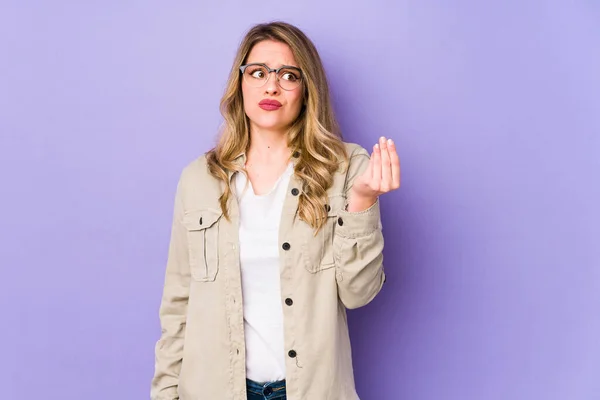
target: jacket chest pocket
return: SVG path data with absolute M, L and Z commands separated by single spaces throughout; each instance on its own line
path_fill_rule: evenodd
M 337 223 L 339 212 L 344 206 L 345 202 L 345 198 L 341 195 L 331 195 L 325 207 L 327 211 L 327 220 L 315 237 L 313 228 L 307 236 L 303 245 L 303 256 L 305 267 L 309 272 L 314 273 L 331 268 L 335 266 L 335 255 L 334 242 L 335 228 Z
M 183 223 L 187 230 L 190 271 L 193 279 L 197 281 L 214 281 L 218 272 L 219 264 L 219 220 L 223 214 L 219 211 L 208 209 L 190 212 L 184 216 Z

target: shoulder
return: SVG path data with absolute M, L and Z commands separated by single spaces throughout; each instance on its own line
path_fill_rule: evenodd
M 370 158 L 370 154 L 365 148 L 358 144 L 354 143 L 344 142 L 344 143 L 348 157 L 348 163 L 342 163 L 340 170 L 348 174 L 355 174 L 357 170 L 361 171 L 369 164 Z
M 213 176 L 209 172 L 206 154 L 204 154 L 186 164 L 181 172 L 178 184 L 186 206 L 199 205 L 213 206 L 218 203 L 218 199 L 222 193 L 221 183 Z
M 366 156 L 368 159 L 370 156 L 370 154 L 365 148 L 358 144 L 349 142 L 344 142 L 345 148 L 350 160 L 351 159 L 357 157 Z
M 329 193 L 346 193 L 353 183 L 354 179 L 368 167 L 370 156 L 369 152 L 359 144 L 348 142 L 343 142 L 345 147 L 346 153 L 348 157 L 347 161 L 342 161 L 337 172 L 334 176 L 333 182 L 331 188 L 329 189 Z
M 198 157 L 187 163 L 184 167 L 181 172 L 181 180 L 185 182 L 190 181 L 196 182 L 205 180 L 212 177 L 209 172 L 208 167 L 206 154 L 203 154 Z

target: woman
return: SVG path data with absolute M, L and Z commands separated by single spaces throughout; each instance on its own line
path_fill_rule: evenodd
M 371 155 L 358 145 L 342 142 L 331 105 L 325 73 L 315 46 L 299 29 L 283 22 L 256 25 L 247 33 L 239 48 L 220 107 L 226 122 L 216 147 L 184 168 L 178 184 L 164 290 L 160 311 L 162 334 L 156 346 L 156 362 L 151 394 L 153 400 L 247 399 L 332 400 L 358 399 L 354 384 L 350 344 L 345 309 L 364 306 L 379 292 L 385 280 L 382 264 L 383 243 L 378 196 L 399 187 L 400 169 L 394 142 L 381 138 Z

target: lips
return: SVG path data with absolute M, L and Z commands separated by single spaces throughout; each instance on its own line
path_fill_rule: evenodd
M 282 104 L 278 101 L 270 99 L 265 99 L 259 102 L 259 107 L 264 110 L 268 111 L 272 111 L 277 110 L 282 107 Z

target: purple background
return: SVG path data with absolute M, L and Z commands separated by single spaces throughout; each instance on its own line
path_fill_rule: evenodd
M 381 295 L 369 306 L 350 313 L 357 385 L 363 400 L 391 399 L 432 400 L 600 400 L 600 4 L 596 1 L 408 1 L 350 2 L 342 0 L 289 2 L 277 1 L 47 1 L 4 0 L 0 6 L 0 176 L 1 188 L 0 278 L 0 399 L 147 399 L 154 361 L 153 346 L 159 335 L 158 315 L 176 181 L 183 166 L 212 146 L 220 121 L 218 104 L 239 39 L 252 24 L 278 18 L 295 23 L 314 40 L 326 65 L 345 138 L 368 147 L 382 134 L 396 139 L 403 168 L 403 188 L 382 198 L 388 281 Z

